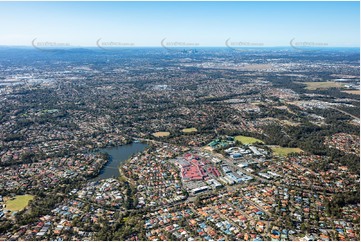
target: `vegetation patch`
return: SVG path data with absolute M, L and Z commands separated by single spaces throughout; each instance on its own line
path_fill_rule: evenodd
M 275 155 L 282 156 L 286 156 L 291 153 L 299 153 L 303 152 L 303 150 L 299 148 L 291 148 L 285 147 L 275 146 L 270 148 L 272 149 L 272 150 Z
M 152 136 L 159 137 L 166 137 L 170 135 L 170 133 L 168 132 L 157 132 L 152 134 L 154 135 Z
M 20 195 L 18 196 L 14 196 L 16 197 L 7 200 L 6 203 L 6 209 L 7 209 L 13 212 L 16 211 L 20 211 L 24 209 L 24 208 L 28 206 L 29 202 L 29 201 L 34 199 L 34 196 L 30 195 Z
M 236 141 L 240 141 L 243 144 L 252 144 L 257 142 L 261 143 L 265 143 L 262 140 L 251 137 L 245 136 L 236 136 L 235 139 Z
M 187 133 L 197 132 L 197 129 L 195 128 L 186 128 L 182 130 L 182 132 Z

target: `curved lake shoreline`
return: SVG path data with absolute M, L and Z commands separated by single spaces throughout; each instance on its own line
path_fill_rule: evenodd
M 105 153 L 109 155 L 109 160 L 100 171 L 98 175 L 90 180 L 95 181 L 96 181 L 109 178 L 116 178 L 120 176 L 119 170 L 119 166 L 125 162 L 127 160 L 133 155 L 143 151 L 148 147 L 148 145 L 143 143 L 137 142 L 132 142 L 134 143 L 119 146 L 115 147 L 98 149 L 97 152 L 100 152 Z

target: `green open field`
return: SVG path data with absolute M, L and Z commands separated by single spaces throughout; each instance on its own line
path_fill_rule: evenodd
M 252 137 L 244 136 L 237 136 L 236 135 L 235 140 L 239 141 L 244 144 L 252 144 L 257 142 L 264 143 L 263 141 Z
M 311 90 L 322 89 L 326 89 L 336 87 L 334 88 L 339 88 L 343 87 L 343 84 L 338 82 L 302 82 L 302 84 L 306 84 L 307 85 L 306 89 Z
M 274 146 L 275 147 L 271 147 L 271 148 L 273 151 L 275 155 L 284 156 L 286 156 L 291 153 L 299 153 L 304 151 L 299 148 L 290 148 L 286 147 Z
M 10 210 L 11 211 L 19 211 L 23 210 L 26 206 L 28 206 L 30 200 L 33 200 L 34 196 L 30 195 L 18 195 L 20 196 L 16 196 L 14 199 L 10 199 L 6 201 L 6 209 Z
M 170 135 L 170 133 L 168 132 L 157 132 L 152 134 L 154 135 L 152 136 L 159 137 L 166 137 Z
M 195 128 L 186 128 L 181 131 L 185 133 L 197 132 L 197 129 Z

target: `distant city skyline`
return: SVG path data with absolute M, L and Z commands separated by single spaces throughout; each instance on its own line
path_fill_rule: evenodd
M 360 7 L 359 2 L 0 2 L 0 46 L 44 46 L 65 47 L 69 46 L 98 47 L 224 47 L 268 47 L 279 46 L 310 47 L 359 47 L 360 37 Z

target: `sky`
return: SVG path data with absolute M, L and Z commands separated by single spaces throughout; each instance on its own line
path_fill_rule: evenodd
M 291 40 L 295 42 L 305 42 L 317 45 L 347 47 L 359 47 L 360 37 L 360 9 L 359 2 L 0 2 L 0 45 L 23 46 L 39 45 L 49 43 L 56 45 L 85 46 L 107 45 L 130 46 L 140 47 L 147 46 L 161 47 L 161 45 L 216 46 L 225 46 L 225 43 L 236 45 L 271 46 L 288 46 Z

